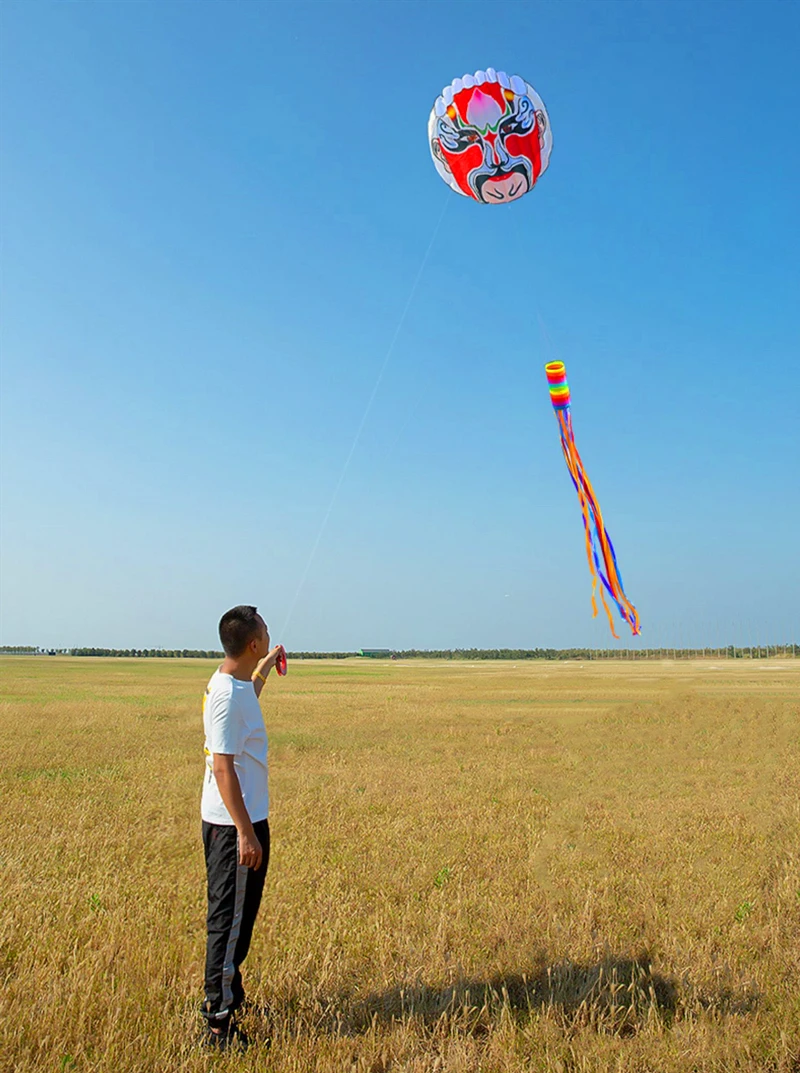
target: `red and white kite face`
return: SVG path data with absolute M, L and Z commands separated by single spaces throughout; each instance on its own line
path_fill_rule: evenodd
M 549 121 L 543 103 L 532 87 L 517 76 L 511 78 L 490 68 L 455 80 L 436 101 L 429 119 L 429 141 L 434 163 L 441 177 L 457 192 L 486 204 L 500 204 L 518 199 L 531 190 L 548 165 L 552 142 Z

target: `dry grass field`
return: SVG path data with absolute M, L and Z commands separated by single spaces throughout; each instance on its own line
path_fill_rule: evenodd
M 0 776 L 0 1069 L 30 1073 L 232 1070 L 277 1073 L 500 1073 L 504 1071 L 671 1073 L 800 1070 L 800 662 L 795 660 L 604 663 L 291 663 L 287 679 L 271 677 L 262 699 L 270 738 L 273 853 L 264 901 L 244 979 L 257 1005 L 245 1021 L 254 1044 L 246 1054 L 209 1056 L 197 1048 L 204 948 L 204 874 L 198 800 L 203 768 L 200 698 L 213 665 L 204 661 L 6 658 L 0 661 L 2 681 Z

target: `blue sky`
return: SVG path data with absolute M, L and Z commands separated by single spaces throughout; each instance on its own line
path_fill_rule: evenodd
M 2 148 L 2 644 L 213 647 L 219 615 L 236 602 L 256 602 L 289 648 L 606 645 L 606 622 L 592 619 L 578 504 L 563 462 L 542 368 L 547 359 L 567 362 L 578 445 L 599 498 L 647 644 L 755 643 L 798 637 L 800 400 L 799 5 L 787 3 L 295 3 L 4 3 L 0 105 Z M 425 141 L 432 100 L 453 77 L 488 66 L 525 76 L 546 101 L 555 137 L 550 167 L 533 193 L 514 205 L 486 208 L 450 193 L 433 168 Z M 340 478 L 387 355 L 388 361 L 340 486 Z

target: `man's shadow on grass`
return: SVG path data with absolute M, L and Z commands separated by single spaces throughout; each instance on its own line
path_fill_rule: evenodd
M 680 982 L 654 972 L 648 954 L 630 958 L 607 956 L 587 964 L 565 960 L 550 964 L 543 955 L 529 972 L 500 975 L 485 980 L 464 978 L 444 987 L 431 987 L 422 982 L 404 986 L 398 985 L 354 1001 L 353 995 L 340 995 L 329 1007 L 332 1031 L 345 1035 L 361 1035 L 375 1025 L 412 1022 L 428 1031 L 442 1029 L 477 1036 L 485 1035 L 506 1017 L 520 1024 L 535 1013 L 549 1012 L 566 1030 L 585 1027 L 621 1036 L 634 1035 L 647 1024 L 656 1021 L 668 1027 L 678 1015 L 687 1016 L 706 1010 L 722 1016 L 752 1013 L 758 1002 L 757 994 L 722 985 L 711 992 L 700 992 L 685 981 Z

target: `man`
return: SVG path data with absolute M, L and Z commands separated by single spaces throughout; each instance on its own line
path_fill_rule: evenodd
M 271 649 L 268 628 L 254 606 L 238 606 L 222 615 L 218 631 L 226 657 L 208 683 L 203 703 L 206 766 L 201 806 L 208 898 L 204 1015 L 207 1025 L 207 1044 L 223 1049 L 237 1034 L 232 1016 L 245 1000 L 240 968 L 247 954 L 267 872 L 270 847 L 268 777 L 268 741 L 258 697 L 283 648 L 279 645 Z

